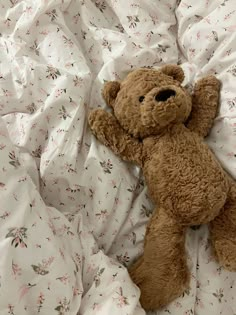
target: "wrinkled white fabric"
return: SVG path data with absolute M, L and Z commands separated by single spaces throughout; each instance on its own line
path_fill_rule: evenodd
M 236 108 L 236 51 L 236 4 L 234 0 L 167 1 L 115 0 L 24 0 L 5 0 L 0 3 L 0 113 L 2 117 L 0 121 L 0 246 L 1 250 L 0 273 L 0 314 L 104 314 L 145 315 L 139 304 L 139 291 L 132 283 L 125 268 L 141 253 L 146 222 L 150 217 L 153 207 L 140 171 L 137 167 L 122 161 L 92 136 L 86 122 L 89 108 L 106 107 L 100 93 L 105 80 L 123 79 L 130 70 L 143 66 L 159 66 L 166 63 L 181 63 L 186 75 L 185 84 L 191 87 L 198 78 L 209 73 L 215 73 L 222 81 L 221 106 L 212 131 L 207 141 L 225 168 L 236 178 L 235 116 Z M 208 239 L 208 228 L 204 226 L 197 230 L 189 230 L 186 245 L 191 276 L 191 288 L 181 297 L 156 314 L 191 315 L 227 314 L 236 315 L 236 275 L 226 271 L 215 262 Z

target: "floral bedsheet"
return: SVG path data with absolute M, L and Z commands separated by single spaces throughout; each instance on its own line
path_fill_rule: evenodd
M 158 67 L 165 63 L 181 63 L 186 75 L 184 83 L 190 88 L 198 78 L 208 73 L 215 73 L 222 81 L 221 106 L 210 136 L 207 140 L 224 167 L 236 178 L 236 127 L 236 62 L 236 4 L 234 0 L 165 1 L 117 0 L 3 0 L 0 4 L 0 223 L 0 314 L 22 315 L 27 314 L 75 315 L 110 314 L 138 315 L 145 314 L 139 303 L 139 291 L 130 280 L 126 268 L 142 251 L 145 226 L 152 213 L 152 207 L 142 175 L 138 168 L 122 161 L 92 136 L 86 123 L 88 111 L 92 108 L 105 106 L 100 93 L 104 80 L 121 79 L 132 69 L 142 66 Z M 197 230 L 189 230 L 186 243 L 189 266 L 191 270 L 191 287 L 184 295 L 156 314 L 191 315 L 236 315 L 236 274 L 227 272 L 215 263 L 208 240 L 208 228 L 204 226 Z

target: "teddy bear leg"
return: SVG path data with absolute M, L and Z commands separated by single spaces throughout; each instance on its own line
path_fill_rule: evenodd
M 224 207 L 219 216 L 218 216 L 211 222 L 209 227 L 211 240 L 212 240 L 212 244 L 217 258 L 220 264 L 226 269 L 230 271 L 236 271 L 236 183 L 232 182 L 229 195 L 226 203 Z
M 130 275 L 135 284 L 140 288 L 141 294 L 140 300 L 141 304 L 145 310 L 155 310 L 166 305 L 178 297 L 188 288 L 189 282 L 189 274 L 186 261 L 185 244 L 185 235 L 186 229 L 180 226 L 173 220 L 167 216 L 164 210 L 160 209 L 153 215 L 148 225 L 145 238 L 144 251 L 143 255 L 138 260 L 129 270 Z

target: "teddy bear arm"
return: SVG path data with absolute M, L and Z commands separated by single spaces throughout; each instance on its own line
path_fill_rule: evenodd
M 194 92 L 192 98 L 192 111 L 189 119 L 186 124 L 189 129 L 197 133 L 202 137 L 206 137 L 213 125 L 216 116 L 219 102 L 220 90 L 220 82 L 216 77 L 211 75 L 199 80 L 194 88 Z
M 128 135 L 126 131 L 121 127 L 115 116 L 109 113 L 102 109 L 98 109 L 92 111 L 89 116 L 89 124 L 93 133 L 99 141 L 108 147 L 116 154 L 120 156 L 123 160 L 134 162 L 141 166 L 142 164 L 142 144 L 137 140 Z

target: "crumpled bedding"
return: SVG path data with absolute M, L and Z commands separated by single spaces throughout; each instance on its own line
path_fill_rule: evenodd
M 106 80 L 121 79 L 132 69 L 143 66 L 158 67 L 165 63 L 181 63 L 186 75 L 184 83 L 190 90 L 196 80 L 206 74 L 213 73 L 222 81 L 221 104 L 213 129 L 207 141 L 226 170 L 236 178 L 235 146 L 236 106 L 235 88 L 236 84 L 236 4 L 234 0 L 143 1 L 139 0 L 3 0 L 0 5 L 0 198 L 0 246 L 1 250 L 0 273 L 0 314 L 37 314 L 74 315 L 111 314 L 138 315 L 145 314 L 139 303 L 139 289 L 131 282 L 126 269 L 142 252 L 145 226 L 152 213 L 152 205 L 140 170 L 133 165 L 123 162 L 91 135 L 86 121 L 89 110 L 96 107 L 106 107 L 99 91 Z M 183 315 L 236 314 L 236 274 L 228 272 L 216 263 L 209 244 L 207 227 L 203 226 L 195 230 L 188 230 L 186 246 L 191 277 L 191 287 L 178 299 L 163 309 L 153 313 L 160 315 L 168 314 Z

